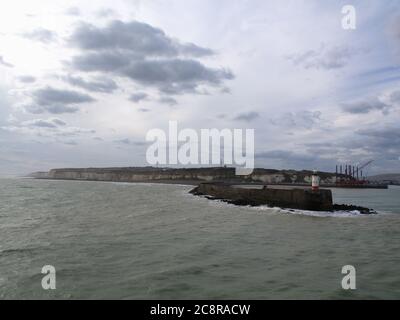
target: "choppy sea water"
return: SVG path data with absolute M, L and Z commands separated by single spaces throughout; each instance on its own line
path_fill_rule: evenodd
M 361 190 L 333 189 L 335 203 L 351 203 L 374 208 L 381 213 L 373 216 L 362 216 L 355 212 L 331 214 L 299 211 L 291 212 L 275 208 L 260 208 L 240 207 L 193 196 L 187 193 L 192 187 L 175 185 L 137 184 L 19 179 L 0 179 L 0 298 L 5 299 L 204 299 L 341 299 L 400 298 L 400 187 L 392 187 L 388 190 Z M 357 290 L 345 292 L 341 287 L 343 265 L 355 265 Z M 41 286 L 41 270 L 44 265 L 53 265 L 56 269 L 56 290 L 43 290 Z

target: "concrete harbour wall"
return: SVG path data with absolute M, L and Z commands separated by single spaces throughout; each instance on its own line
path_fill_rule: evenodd
M 331 190 L 323 189 L 314 192 L 309 189 L 301 188 L 295 188 L 277 189 L 271 188 L 259 189 L 237 188 L 225 184 L 211 183 L 202 183 L 190 192 L 196 195 L 202 195 L 217 199 L 224 200 L 227 202 L 240 205 L 251 205 L 253 206 L 266 205 L 274 207 L 291 208 L 296 209 L 320 211 L 329 211 L 333 209 L 332 195 Z

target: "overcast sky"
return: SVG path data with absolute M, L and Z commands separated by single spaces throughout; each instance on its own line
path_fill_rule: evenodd
M 30 0 L 1 1 L 0 8 L 0 175 L 21 174 L 58 167 L 119 166 L 145 166 L 146 132 L 153 128 L 167 128 L 169 120 L 178 120 L 180 128 L 254 128 L 256 139 L 256 166 L 270 168 L 314 169 L 333 171 L 336 163 L 361 163 L 371 159 L 376 159 L 369 173 L 400 172 L 400 1 L 382 1 L 220 0 L 100 0 L 96 1 Z M 353 4 L 357 11 L 357 30 L 344 30 L 341 25 L 342 5 Z

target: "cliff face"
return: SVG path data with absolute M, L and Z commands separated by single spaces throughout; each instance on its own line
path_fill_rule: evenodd
M 27 177 L 36 178 L 48 178 L 49 173 L 47 172 L 34 172 L 28 175 L 27 176 Z
M 88 180 L 109 181 L 138 182 L 142 181 L 173 180 L 189 180 L 210 181 L 224 179 L 235 179 L 235 173 L 234 169 L 217 168 L 201 169 L 180 169 L 158 168 L 146 167 L 144 168 L 98 168 L 76 169 L 54 169 L 49 171 L 49 178 L 58 179 Z
M 161 168 L 147 167 L 133 168 L 97 168 L 67 169 L 54 169 L 50 170 L 47 177 L 53 179 L 89 180 L 100 181 L 140 182 L 147 181 L 159 181 L 163 180 L 178 181 L 221 181 L 244 182 L 256 182 L 268 184 L 277 184 L 282 183 L 293 184 L 310 184 L 312 171 L 297 171 L 289 170 L 283 171 L 268 169 L 255 169 L 251 175 L 247 176 L 235 176 L 235 168 L 193 168 L 183 169 Z M 334 184 L 336 180 L 335 174 L 322 172 L 317 174 L 321 177 L 321 184 Z

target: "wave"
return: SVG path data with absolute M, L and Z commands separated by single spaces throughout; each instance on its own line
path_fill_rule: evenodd
M 1 250 L 0 248 L 0 256 L 3 255 L 15 254 L 24 253 L 31 253 L 37 248 L 10 248 L 12 249 L 7 249 Z
M 291 209 L 280 208 L 278 207 L 261 206 L 259 207 L 251 207 L 251 209 L 262 211 L 268 211 L 273 210 L 277 213 L 290 215 L 288 214 L 316 217 L 329 218 L 333 217 L 338 218 L 343 218 L 366 217 L 376 217 L 377 215 L 388 214 L 392 214 L 389 212 L 384 212 L 380 211 L 375 214 L 363 214 L 357 210 L 347 211 L 341 210 L 333 211 L 313 211 L 309 210 Z
M 367 216 L 367 215 L 359 213 L 361 212 L 357 210 L 351 211 L 336 211 L 332 212 L 328 211 L 311 211 L 307 210 L 287 209 L 283 209 L 277 208 L 284 214 L 289 214 L 300 215 L 316 217 L 334 217 L 343 218 L 356 217 Z

